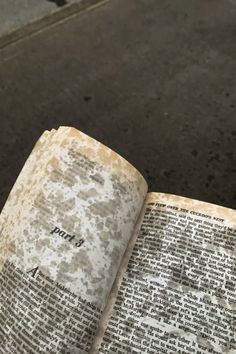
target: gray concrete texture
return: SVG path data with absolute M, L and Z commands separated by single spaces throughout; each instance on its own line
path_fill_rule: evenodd
M 47 15 L 49 15 L 58 10 L 58 7 L 62 9 L 62 6 L 81 1 L 79 0 L 0 0 L 0 37 L 19 28 L 27 24 Z
M 39 33 L 7 47 L 0 52 L 0 129 L 0 165 L 1 207 L 4 202 L 17 175 L 20 171 L 36 140 L 44 130 L 61 125 L 70 125 L 78 128 L 111 147 L 135 165 L 146 176 L 150 190 L 177 194 L 231 207 L 236 207 L 236 66 L 236 6 L 229 1 L 217 0 L 183 0 L 179 1 L 165 0 L 112 0 L 100 7 L 72 18 L 57 26 L 50 27 Z

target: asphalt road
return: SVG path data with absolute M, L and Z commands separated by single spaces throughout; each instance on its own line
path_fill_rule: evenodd
M 236 204 L 236 64 L 236 7 L 234 1 L 188 0 L 175 1 L 169 0 L 111 0 L 101 6 L 77 15 L 6 47 L 0 51 L 0 202 L 2 206 L 26 158 L 43 130 L 62 125 L 70 125 L 78 128 L 111 147 L 135 165 L 146 177 L 151 191 L 159 191 L 182 195 L 235 208 Z

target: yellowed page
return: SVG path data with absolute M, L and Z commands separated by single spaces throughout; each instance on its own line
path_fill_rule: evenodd
M 177 196 L 159 193 L 149 193 L 146 200 L 144 212 L 139 233 L 129 260 L 127 269 L 120 284 L 115 303 L 98 353 L 147 353 L 151 354 L 162 353 L 174 354 L 178 352 L 188 354 L 210 353 L 219 354 L 225 353 L 232 354 L 236 352 L 235 332 L 236 290 L 236 211 L 207 203 Z
M 24 174 L 19 177 L 4 210 L 1 220 L 0 254 L 1 260 L 0 283 L 1 291 L 0 326 L 0 353 L 9 354 L 30 352 L 39 353 L 88 353 L 100 318 L 105 305 L 124 253 L 131 236 L 147 192 L 147 184 L 138 171 L 125 160 L 108 148 L 74 128 L 62 127 L 51 134 L 50 141 L 37 145 L 24 170 Z
M 112 316 L 113 310 L 119 289 L 121 285 L 125 272 L 126 272 L 129 260 L 132 254 L 133 249 L 141 227 L 146 207 L 146 202 L 144 202 L 143 207 L 141 211 L 133 232 L 132 236 L 128 244 L 122 260 L 114 282 L 108 299 L 101 318 L 98 329 L 97 331 L 89 354 L 94 354 L 98 353 L 100 347 L 103 339 L 104 334 L 107 328 L 110 317 Z

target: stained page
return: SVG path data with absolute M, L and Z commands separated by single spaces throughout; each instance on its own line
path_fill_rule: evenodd
M 147 198 L 140 230 L 137 234 L 134 248 L 130 257 L 127 269 L 119 288 L 114 307 L 100 348 L 99 353 L 140 353 L 159 354 L 163 353 L 174 354 L 178 353 L 187 354 L 193 353 L 200 354 L 208 353 L 219 354 L 226 353 L 231 354 L 236 353 L 235 321 L 236 309 L 236 211 L 218 206 L 189 199 L 166 194 L 150 193 Z
M 87 353 L 91 347 L 92 341 L 122 258 L 132 233 L 147 191 L 147 185 L 140 173 L 125 160 L 100 143 L 73 128 L 62 127 L 57 130 L 44 134 L 32 153 L 15 185 L 3 211 L 1 222 L 0 251 L 0 286 L 1 290 L 0 323 L 0 353 L 8 354 L 35 353 Z

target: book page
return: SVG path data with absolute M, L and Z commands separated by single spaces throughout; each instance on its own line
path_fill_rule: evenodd
M 131 255 L 138 235 L 140 230 L 143 218 L 145 213 L 146 205 L 145 201 L 144 201 L 142 209 L 140 213 L 132 235 L 130 239 L 125 252 L 118 271 L 110 293 L 104 310 L 101 318 L 99 324 L 96 334 L 94 338 L 93 344 L 89 353 L 89 354 L 93 354 L 98 353 L 99 349 L 104 338 L 104 334 L 106 330 L 114 308 L 117 297 L 118 292 L 124 277 Z
M 158 193 L 149 193 L 145 205 L 144 215 L 128 265 L 126 272 L 120 285 L 112 313 L 98 353 L 133 353 L 202 354 L 207 353 L 220 354 L 224 353 L 231 354 L 236 353 L 236 323 L 235 319 L 236 311 L 236 211 L 218 206 L 181 197 Z
M 62 127 L 57 130 L 46 132 L 36 145 L 15 184 L 1 215 L 0 256 L 0 286 L 1 290 L 0 305 L 0 353 L 8 354 L 39 353 L 88 353 L 98 324 L 124 253 L 131 236 L 147 192 L 147 185 L 140 173 L 125 160 L 100 143 L 73 128 Z

